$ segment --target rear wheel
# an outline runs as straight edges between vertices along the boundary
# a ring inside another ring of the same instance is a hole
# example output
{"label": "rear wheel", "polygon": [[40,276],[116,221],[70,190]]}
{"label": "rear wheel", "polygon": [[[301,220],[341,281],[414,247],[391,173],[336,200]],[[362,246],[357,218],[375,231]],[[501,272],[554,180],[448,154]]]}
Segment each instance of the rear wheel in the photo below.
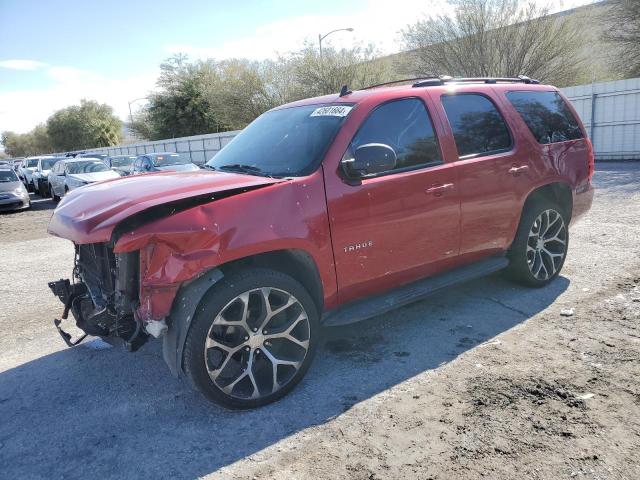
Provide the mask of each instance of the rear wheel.
{"label": "rear wheel", "polygon": [[522,216],[516,237],[509,253],[510,263],[508,270],[513,280],[526,285],[536,287],[541,287],[547,284],[559,275],[565,261],[569,242],[568,217],[563,208],[546,199],[542,199],[531,202],[526,208]]}
{"label": "rear wheel", "polygon": [[318,343],[319,331],[318,313],[314,302],[301,284],[287,275],[267,269],[253,269],[226,276],[209,291],[199,306],[186,340],[184,355],[184,369],[193,385],[208,398],[229,408],[251,408],[271,403],[288,393],[302,378],[311,364]]}

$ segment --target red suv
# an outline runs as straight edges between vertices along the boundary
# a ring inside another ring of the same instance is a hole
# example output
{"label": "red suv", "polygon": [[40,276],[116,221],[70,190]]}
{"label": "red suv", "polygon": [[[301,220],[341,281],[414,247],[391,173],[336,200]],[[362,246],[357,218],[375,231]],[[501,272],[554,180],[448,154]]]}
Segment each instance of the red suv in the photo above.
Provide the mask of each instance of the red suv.
{"label": "red suv", "polygon": [[[594,159],[591,145],[573,108],[557,89],[522,77],[517,79],[428,79],[407,85],[383,86],[298,101],[262,114],[198,172],[146,174],[99,183],[72,191],[55,209],[48,232],[74,242],[75,249],[74,281],[62,280],[49,284],[65,305],[64,319],[70,310],[81,330],[135,350],[151,336],[163,338],[165,360],[173,374],[186,377],[210,399],[232,408],[256,407],[275,400],[289,392],[307,371],[317,348],[322,327],[346,324],[378,315],[460,282],[505,268],[514,280],[537,288],[546,285],[558,275],[566,258],[570,223],[591,208]],[[74,343],[55,321],[67,344]]]}

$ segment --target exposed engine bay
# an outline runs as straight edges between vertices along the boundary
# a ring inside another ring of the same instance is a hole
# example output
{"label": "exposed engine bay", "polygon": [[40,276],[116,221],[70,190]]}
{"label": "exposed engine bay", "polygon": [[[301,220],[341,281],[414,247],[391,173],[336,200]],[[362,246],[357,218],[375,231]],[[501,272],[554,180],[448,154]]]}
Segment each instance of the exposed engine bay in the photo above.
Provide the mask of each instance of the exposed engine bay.
{"label": "exposed engine bay", "polygon": [[[121,253],[115,254],[111,245],[106,243],[75,245],[75,255],[72,279],[63,279],[47,284],[64,305],[63,318],[54,320],[56,327],[67,345],[74,346],[88,335],[98,336],[110,342],[121,341],[127,350],[134,351],[144,344],[149,337],[136,317],[135,310],[138,304],[139,262],[139,252]],[[67,319],[70,311],[77,325],[85,334],[75,341],[71,341],[71,335],[61,328],[62,320]]]}

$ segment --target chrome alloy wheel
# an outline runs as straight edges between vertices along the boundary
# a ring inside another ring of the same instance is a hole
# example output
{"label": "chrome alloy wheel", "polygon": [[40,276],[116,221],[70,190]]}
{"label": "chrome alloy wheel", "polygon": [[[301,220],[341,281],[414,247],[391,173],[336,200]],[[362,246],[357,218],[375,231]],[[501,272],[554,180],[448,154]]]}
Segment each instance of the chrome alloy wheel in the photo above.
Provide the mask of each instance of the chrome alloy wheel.
{"label": "chrome alloy wheel", "polygon": [[274,393],[286,385],[302,365],[309,348],[310,326],[307,314],[302,305],[294,296],[287,292],[276,288],[264,287],[247,291],[234,298],[218,313],[209,329],[205,344],[205,366],[210,377],[216,386],[229,396],[244,399],[257,399]]}
{"label": "chrome alloy wheel", "polygon": [[527,264],[532,275],[538,280],[546,280],[555,275],[558,270],[561,266],[566,253],[567,245],[567,228],[563,219],[560,213],[552,209],[548,209],[543,211],[534,221],[529,233],[527,243]]}

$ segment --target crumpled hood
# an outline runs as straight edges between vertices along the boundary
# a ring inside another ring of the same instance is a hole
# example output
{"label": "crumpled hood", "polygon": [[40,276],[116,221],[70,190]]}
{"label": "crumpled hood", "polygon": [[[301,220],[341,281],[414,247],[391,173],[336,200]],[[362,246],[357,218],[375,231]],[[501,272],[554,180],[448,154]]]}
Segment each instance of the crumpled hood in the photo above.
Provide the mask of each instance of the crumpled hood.
{"label": "crumpled hood", "polygon": [[76,179],[83,182],[90,183],[112,179],[116,178],[120,178],[120,175],[110,169],[105,171],[87,173],[69,174],[68,176],[73,179]]}
{"label": "crumpled hood", "polygon": [[200,170],[195,172],[171,173],[160,173],[121,177],[115,180],[91,184],[68,193],[55,210],[49,223],[48,232],[53,235],[71,240],[78,244],[105,242],[110,241],[114,228],[121,222],[136,214],[144,216],[144,212],[158,206],[207,195],[211,195],[211,201],[219,194],[233,190],[252,189],[281,182],[284,180],[231,173],[204,171]]}

